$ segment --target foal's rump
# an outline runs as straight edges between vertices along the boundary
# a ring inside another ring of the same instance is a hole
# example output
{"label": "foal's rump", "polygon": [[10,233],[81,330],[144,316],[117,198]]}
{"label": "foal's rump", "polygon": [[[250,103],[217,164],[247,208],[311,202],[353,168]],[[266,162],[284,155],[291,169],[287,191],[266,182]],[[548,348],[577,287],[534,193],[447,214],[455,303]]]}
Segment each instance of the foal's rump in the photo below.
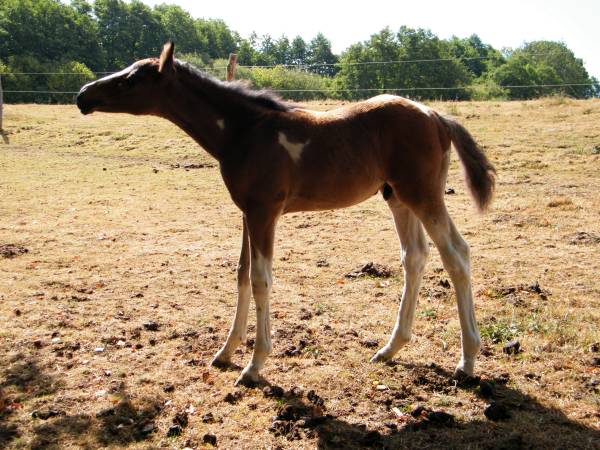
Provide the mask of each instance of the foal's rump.
{"label": "foal's rump", "polygon": [[482,211],[486,209],[492,199],[495,183],[495,169],[467,129],[454,119],[440,114],[426,106],[401,97],[385,96],[381,101],[381,111],[387,113],[385,123],[387,129],[390,115],[397,120],[391,132],[380,131],[382,148],[388,148],[386,161],[388,170],[386,181],[391,182],[398,194],[410,203],[418,202],[422,197],[429,198],[436,192],[441,193],[446,179],[448,151],[452,142],[464,167],[467,185],[478,207]]}

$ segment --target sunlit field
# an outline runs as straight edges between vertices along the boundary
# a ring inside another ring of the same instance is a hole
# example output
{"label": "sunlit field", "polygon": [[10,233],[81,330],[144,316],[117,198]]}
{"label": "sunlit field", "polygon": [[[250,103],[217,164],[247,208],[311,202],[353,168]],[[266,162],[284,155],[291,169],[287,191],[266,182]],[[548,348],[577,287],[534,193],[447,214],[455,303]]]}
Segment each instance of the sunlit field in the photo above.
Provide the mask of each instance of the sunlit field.
{"label": "sunlit field", "polygon": [[[249,342],[233,356],[240,368],[220,371],[208,364],[226,337],[235,308],[237,261],[241,236],[241,214],[229,199],[216,162],[172,124],[155,118],[97,114],[83,117],[74,106],[5,105],[3,144],[0,140],[0,448],[201,448],[213,445],[223,448],[600,448],[600,100],[578,101],[558,97],[526,102],[430,103],[432,107],[457,117],[483,146],[498,170],[497,193],[489,213],[478,215],[468,193],[454,152],[446,198],[452,217],[470,245],[476,313],[484,345],[475,370],[480,379],[457,383],[450,377],[460,354],[460,332],[454,293],[433,245],[419,299],[412,341],[388,364],[369,364],[369,357],[387,341],[393,326],[403,282],[399,245],[388,208],[380,195],[347,210],[292,214],[282,217],[277,234],[271,314],[274,350],[262,373],[273,387],[237,388],[232,385],[251,354],[254,335],[254,310],[250,314]],[[392,277],[344,277],[369,261],[389,267]],[[483,413],[493,401],[499,417]],[[335,105],[312,103],[308,106],[325,110]]]}

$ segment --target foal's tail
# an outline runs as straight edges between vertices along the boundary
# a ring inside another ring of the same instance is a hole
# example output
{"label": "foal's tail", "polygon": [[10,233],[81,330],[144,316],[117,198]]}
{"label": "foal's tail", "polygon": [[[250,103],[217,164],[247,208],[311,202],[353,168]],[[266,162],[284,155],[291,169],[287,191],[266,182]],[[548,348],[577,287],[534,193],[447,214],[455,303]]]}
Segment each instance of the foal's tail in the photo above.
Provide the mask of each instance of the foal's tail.
{"label": "foal's tail", "polygon": [[469,189],[480,211],[485,211],[489,205],[492,199],[495,187],[495,169],[467,129],[455,120],[446,116],[438,115],[441,121],[446,127],[466,172],[466,181]]}

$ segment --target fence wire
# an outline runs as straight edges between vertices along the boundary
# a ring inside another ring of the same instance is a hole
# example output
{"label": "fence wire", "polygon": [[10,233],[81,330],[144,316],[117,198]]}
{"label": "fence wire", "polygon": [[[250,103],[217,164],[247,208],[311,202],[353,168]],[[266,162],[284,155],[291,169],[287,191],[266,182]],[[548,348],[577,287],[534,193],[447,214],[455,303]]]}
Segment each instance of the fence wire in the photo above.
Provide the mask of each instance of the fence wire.
{"label": "fence wire", "polygon": [[[391,92],[424,91],[428,90],[439,91],[464,90],[472,88],[472,86],[458,86],[454,87],[413,87],[409,88],[405,87],[387,88],[353,88],[307,89],[270,89],[272,92],[281,93],[321,92],[326,93],[351,92]],[[574,87],[583,86],[594,86],[594,83],[565,83],[563,84],[543,84],[521,85],[499,85],[498,88],[509,89],[540,88]],[[33,90],[4,90],[5,93],[25,93],[48,94],[58,94],[62,95],[69,94],[77,95],[79,91],[55,91]]]}

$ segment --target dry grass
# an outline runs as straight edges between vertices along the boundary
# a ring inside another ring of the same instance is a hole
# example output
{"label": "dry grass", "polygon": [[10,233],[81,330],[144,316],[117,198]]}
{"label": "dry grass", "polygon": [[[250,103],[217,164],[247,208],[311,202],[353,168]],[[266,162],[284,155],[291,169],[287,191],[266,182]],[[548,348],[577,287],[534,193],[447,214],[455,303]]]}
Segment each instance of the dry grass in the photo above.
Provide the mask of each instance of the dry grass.
{"label": "dry grass", "polygon": [[[547,100],[529,102],[434,104],[436,108],[456,114],[486,148],[499,171],[498,192],[490,213],[476,215],[455,160],[448,182],[457,193],[446,197],[453,217],[471,246],[476,310],[486,348],[476,367],[483,378],[497,381],[498,399],[509,406],[513,418],[495,424],[482,415],[486,403],[473,388],[454,387],[449,374],[459,358],[459,328],[453,292],[439,284],[447,279],[436,251],[432,251],[420,297],[413,341],[398,355],[396,364],[374,365],[367,362],[375,349],[364,346],[364,340],[386,341],[393,325],[402,280],[397,241],[386,206],[379,196],[347,210],[285,215],[278,230],[273,305],[274,352],[263,373],[275,385],[313,390],[325,400],[326,412],[335,417],[299,432],[300,439],[272,434],[268,429],[282,401],[265,397],[259,389],[241,389],[241,398],[234,404],[223,402],[239,372],[213,369],[205,366],[226,336],[235,305],[235,271],[241,227],[239,213],[230,201],[214,162],[175,127],[161,120],[111,115],[80,116],[73,106],[6,106],[4,122],[10,144],[0,144],[0,243],[24,247],[29,252],[0,259],[0,445],[9,448],[168,448],[201,447],[205,432],[215,433],[220,448],[352,448],[374,442],[374,446],[422,448],[597,448],[600,441],[600,368],[592,365],[591,344],[600,340],[600,242],[600,156],[592,152],[600,142],[600,101]],[[417,404],[454,414],[457,423],[451,427],[404,427],[391,408],[407,411]],[[391,266],[395,272],[388,285],[372,278],[350,281],[342,275],[369,260]],[[180,437],[165,436],[176,412],[194,407]],[[519,339],[523,352],[516,356],[503,355],[502,345],[508,339]],[[282,356],[282,351],[304,339],[306,345],[299,356]],[[51,408],[61,413],[46,420],[32,417],[32,412]],[[249,359],[251,349],[244,348],[234,358],[241,367]],[[160,324],[158,331],[147,331],[142,323],[152,320]],[[199,169],[172,168],[187,163],[205,164]],[[206,424],[201,417],[210,411],[217,421]],[[314,314],[301,321],[302,308]],[[542,294],[529,286],[538,281]]]}

